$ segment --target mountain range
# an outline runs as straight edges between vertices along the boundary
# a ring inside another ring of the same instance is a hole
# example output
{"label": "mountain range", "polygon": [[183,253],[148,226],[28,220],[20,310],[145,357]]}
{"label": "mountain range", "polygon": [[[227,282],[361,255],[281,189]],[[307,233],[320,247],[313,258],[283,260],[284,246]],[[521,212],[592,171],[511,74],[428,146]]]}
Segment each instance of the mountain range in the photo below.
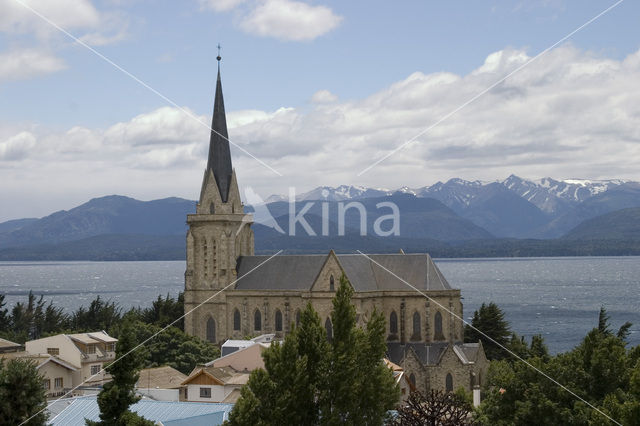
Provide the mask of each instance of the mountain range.
{"label": "mountain range", "polygon": [[[293,211],[295,217],[302,214],[315,236],[299,221],[290,229],[292,207],[283,196],[270,196],[266,202],[245,207],[255,218],[256,251],[265,253],[280,249],[298,253],[357,250],[387,252],[402,248],[406,251],[429,251],[435,256],[471,256],[640,254],[640,183],[620,180],[598,181],[545,179],[530,181],[512,175],[503,181],[485,182],[455,179],[420,188],[404,187],[392,190],[352,186],[320,187],[297,196]],[[119,260],[141,260],[183,258],[187,214],[195,212],[195,201],[172,197],[154,201],[141,201],[127,197],[114,195],[93,199],[73,209],[56,212],[41,219],[27,218],[0,223],[0,260]],[[384,202],[392,202],[399,210],[399,235],[376,237],[373,227],[374,222],[391,211],[377,207]],[[362,210],[347,208],[342,222],[339,211],[349,201],[358,201]],[[363,213],[367,217],[362,228],[360,218]]]}

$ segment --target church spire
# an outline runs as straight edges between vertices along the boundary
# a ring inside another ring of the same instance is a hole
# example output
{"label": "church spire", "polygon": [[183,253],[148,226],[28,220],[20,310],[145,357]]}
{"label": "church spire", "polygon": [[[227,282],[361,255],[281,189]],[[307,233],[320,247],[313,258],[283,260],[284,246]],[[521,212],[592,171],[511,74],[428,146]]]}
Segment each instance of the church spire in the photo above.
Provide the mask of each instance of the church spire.
{"label": "church spire", "polygon": [[220,73],[220,45],[218,45],[218,68],[214,107],[211,129],[210,143],[207,167],[207,171],[212,170],[223,202],[227,203],[229,194],[229,189],[233,172],[230,151],[227,128]]}

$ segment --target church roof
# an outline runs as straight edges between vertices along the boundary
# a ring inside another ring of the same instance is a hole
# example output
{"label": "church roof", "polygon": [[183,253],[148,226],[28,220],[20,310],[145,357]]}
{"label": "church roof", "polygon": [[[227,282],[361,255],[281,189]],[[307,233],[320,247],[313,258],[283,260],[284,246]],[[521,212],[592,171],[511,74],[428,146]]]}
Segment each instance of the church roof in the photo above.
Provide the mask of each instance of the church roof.
{"label": "church roof", "polygon": [[[356,292],[381,291],[408,291],[412,290],[403,280],[421,290],[451,290],[450,286],[430,257],[425,254],[385,254],[364,256],[357,254],[340,254],[335,255],[346,276]],[[301,291],[310,290],[329,255],[277,255],[267,262],[268,256],[241,256],[238,261],[238,279],[236,290],[296,290]],[[393,276],[389,270],[402,279]],[[250,273],[256,266],[258,269]]]}
{"label": "church roof", "polygon": [[[403,344],[399,342],[387,342],[387,357],[392,362],[401,365],[408,353],[412,350],[423,365],[433,366],[439,364],[443,353],[451,345],[447,342],[440,342],[426,343],[410,342]],[[476,362],[480,347],[480,343],[455,343],[451,346],[454,353],[464,365]]]}
{"label": "church roof", "polygon": [[[214,176],[223,202],[227,202],[232,174],[232,166],[228,135],[221,81],[219,62],[218,64],[218,70],[213,115],[212,122],[207,170],[213,170]],[[217,60],[220,61],[220,56]]]}

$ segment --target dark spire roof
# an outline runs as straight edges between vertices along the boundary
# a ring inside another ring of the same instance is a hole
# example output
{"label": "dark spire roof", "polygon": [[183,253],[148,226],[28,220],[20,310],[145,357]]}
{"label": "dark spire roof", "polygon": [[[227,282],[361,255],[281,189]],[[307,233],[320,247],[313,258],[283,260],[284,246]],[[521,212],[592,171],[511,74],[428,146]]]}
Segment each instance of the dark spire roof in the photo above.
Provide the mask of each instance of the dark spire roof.
{"label": "dark spire roof", "polygon": [[218,68],[216,88],[210,142],[207,170],[213,170],[214,176],[223,202],[227,202],[232,173],[232,166],[228,136],[225,111],[222,90],[220,71],[220,62],[221,58],[218,54]]}

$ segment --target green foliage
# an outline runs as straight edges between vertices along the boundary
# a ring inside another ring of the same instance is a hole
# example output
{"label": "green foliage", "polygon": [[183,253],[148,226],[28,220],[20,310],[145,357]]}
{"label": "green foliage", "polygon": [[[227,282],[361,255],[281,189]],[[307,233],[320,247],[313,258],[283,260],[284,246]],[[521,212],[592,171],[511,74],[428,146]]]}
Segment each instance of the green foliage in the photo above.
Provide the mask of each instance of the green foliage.
{"label": "green foliage", "polygon": [[100,422],[87,421],[87,425],[125,426],[133,423],[142,426],[151,426],[155,423],[145,420],[128,409],[141,398],[135,394],[135,385],[139,377],[139,371],[144,361],[144,353],[139,349],[135,350],[137,343],[131,323],[125,322],[122,326],[116,348],[116,358],[107,368],[107,372],[112,375],[112,380],[103,386],[103,390],[99,393],[97,401],[100,409]]}
{"label": "green foliage", "polygon": [[108,330],[112,327],[120,322],[121,318],[121,309],[115,302],[109,301],[105,302],[98,295],[90,304],[88,309],[83,307],[77,309],[72,316],[71,325],[74,330],[82,332],[86,332],[98,330]]}
{"label": "green foliage", "polygon": [[13,359],[7,362],[0,358],[0,425],[18,425],[32,417],[26,424],[30,426],[45,425],[47,418],[46,409],[46,394],[42,384],[42,378],[37,372],[35,363],[27,360]]}
{"label": "green foliage", "polygon": [[[140,321],[132,321],[132,327],[135,339],[139,343],[144,342],[155,334],[160,333],[144,344],[145,349],[143,363],[145,367],[154,367],[168,365],[188,375],[198,364],[210,361],[219,357],[220,352],[218,347],[195,336],[188,335],[183,331],[175,327],[169,327],[161,333],[162,327]],[[111,330],[114,336],[119,338],[121,331],[116,327]]]}
{"label": "green foliage", "polygon": [[[472,327],[465,325],[464,336],[465,342],[476,342],[482,340],[486,356],[490,360],[497,360],[506,358],[509,354],[499,346],[507,346],[510,341],[509,339],[512,334],[509,323],[504,318],[504,312],[493,302],[487,304],[483,303],[479,309],[475,312],[471,323]],[[486,338],[485,335],[494,340],[492,341]]]}
{"label": "green foliage", "polygon": [[[26,303],[20,302],[16,303],[13,308],[10,316],[5,308],[0,313],[0,330],[4,336],[19,343],[23,343],[27,340],[40,338],[69,325],[69,318],[64,313],[62,309],[52,305],[52,301],[46,304],[42,295],[38,298],[30,291],[28,295]],[[4,295],[0,303],[0,310],[4,302]]]}
{"label": "green foliage", "polygon": [[[612,332],[606,311],[603,307],[599,312],[598,326],[588,333],[580,344],[571,351],[550,357],[540,336],[533,336],[528,362],[606,414],[622,424],[637,424],[640,417],[640,347],[627,349],[619,331],[617,335]],[[500,425],[523,424],[561,424],[566,425],[611,424],[606,417],[529,366],[523,363],[505,360],[491,362],[484,399],[477,413],[477,420],[482,424]]]}
{"label": "green foliage", "polygon": [[333,328],[333,339],[328,343],[326,332],[319,317],[310,304],[303,310],[299,327],[294,327],[282,343],[274,343],[262,353],[266,369],[253,371],[246,387],[242,387],[241,396],[230,416],[230,425],[256,424],[260,425],[283,424],[328,425],[347,424],[356,425],[365,424],[370,425],[383,424],[387,411],[395,406],[399,397],[399,390],[390,371],[382,361],[386,350],[385,337],[385,320],[380,313],[374,312],[364,329],[357,327],[355,309],[351,302],[353,291],[344,275],[334,299],[331,317]]}

